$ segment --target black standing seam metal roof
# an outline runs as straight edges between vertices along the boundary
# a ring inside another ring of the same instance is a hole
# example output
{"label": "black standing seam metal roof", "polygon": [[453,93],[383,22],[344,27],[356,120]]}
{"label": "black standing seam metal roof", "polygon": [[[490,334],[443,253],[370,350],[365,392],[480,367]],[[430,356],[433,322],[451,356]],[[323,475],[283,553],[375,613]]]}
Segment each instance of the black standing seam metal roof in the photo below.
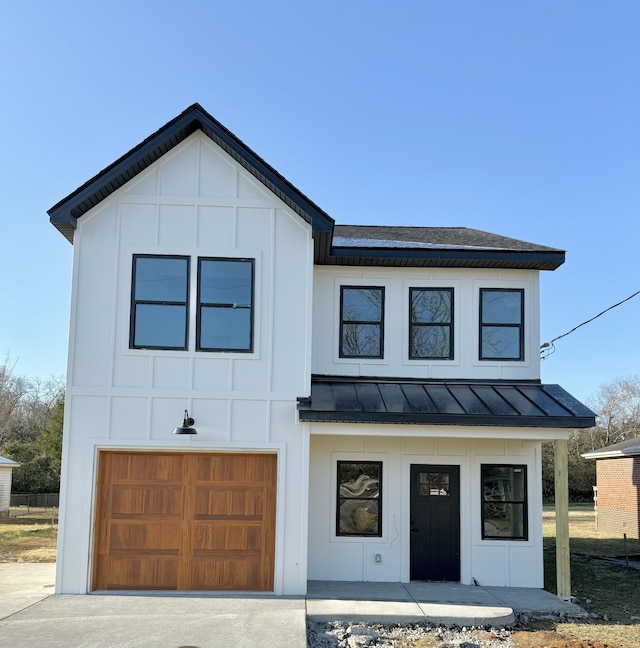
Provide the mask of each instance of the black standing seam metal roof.
{"label": "black standing seam metal roof", "polygon": [[200,130],[271,191],[304,220],[312,225],[314,244],[314,263],[324,265],[411,267],[470,267],[554,270],[565,261],[564,251],[466,228],[392,227],[358,226],[334,226],[334,220],[238,138],[196,103],[190,107],[48,210],[52,224],[72,243],[78,218],[94,207],[196,131]]}
{"label": "black standing seam metal roof", "polygon": [[558,385],[544,385],[537,382],[510,382],[424,381],[405,379],[375,379],[316,376],[312,378],[310,397],[297,399],[300,421],[363,423],[483,426],[512,427],[573,428],[591,427],[595,425],[595,414]]}

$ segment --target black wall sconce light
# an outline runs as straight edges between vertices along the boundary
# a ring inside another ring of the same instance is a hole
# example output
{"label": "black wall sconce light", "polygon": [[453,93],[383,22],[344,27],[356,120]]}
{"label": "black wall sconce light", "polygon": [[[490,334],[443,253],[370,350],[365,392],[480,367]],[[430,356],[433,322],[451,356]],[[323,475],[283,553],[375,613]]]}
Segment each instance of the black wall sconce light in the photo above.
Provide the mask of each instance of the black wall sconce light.
{"label": "black wall sconce light", "polygon": [[182,426],[175,427],[172,432],[172,434],[180,435],[185,434],[197,434],[196,430],[193,426],[195,422],[193,418],[189,417],[188,411],[186,409],[184,412],[184,418]]}

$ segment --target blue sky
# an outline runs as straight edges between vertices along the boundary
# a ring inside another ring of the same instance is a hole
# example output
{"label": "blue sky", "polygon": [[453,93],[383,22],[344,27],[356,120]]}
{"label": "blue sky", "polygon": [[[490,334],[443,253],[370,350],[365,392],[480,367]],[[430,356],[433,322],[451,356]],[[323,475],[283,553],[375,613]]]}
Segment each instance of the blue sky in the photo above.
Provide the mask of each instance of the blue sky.
{"label": "blue sky", "polygon": [[[396,3],[358,0],[292,1],[112,1],[103,3],[34,0],[0,4],[0,220],[0,355],[10,354],[20,375],[46,377],[65,373],[72,247],[49,223],[46,210],[192,103],[202,105],[341,224],[380,224],[472,227],[567,250],[567,263],[555,272],[542,274],[542,341],[548,341],[640,289],[640,4],[635,0],[446,1],[406,0]],[[542,363],[543,381],[559,383],[580,398],[589,399],[603,383],[640,372],[640,295],[557,343],[555,354]]]}

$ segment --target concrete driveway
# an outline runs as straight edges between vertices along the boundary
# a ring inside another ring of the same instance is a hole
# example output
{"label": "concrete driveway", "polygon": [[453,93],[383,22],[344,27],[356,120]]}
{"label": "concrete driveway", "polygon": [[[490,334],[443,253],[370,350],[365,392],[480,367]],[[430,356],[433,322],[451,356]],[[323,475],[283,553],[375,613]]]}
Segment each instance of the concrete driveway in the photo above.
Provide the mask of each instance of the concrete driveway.
{"label": "concrete driveway", "polygon": [[0,648],[249,648],[306,648],[306,616],[316,620],[366,620],[379,622],[410,623],[418,621],[459,625],[512,624],[516,612],[529,616],[548,615],[582,616],[585,612],[574,604],[561,601],[549,592],[527,588],[476,587],[450,583],[359,583],[310,581],[308,596],[287,598],[264,595],[238,595],[181,593],[134,595],[52,595],[54,590],[55,564],[0,564]]}
{"label": "concrete driveway", "polygon": [[0,564],[0,647],[25,648],[208,648],[306,648],[305,599],[258,596],[250,598],[210,596],[179,596],[57,595],[52,597],[56,565]]}

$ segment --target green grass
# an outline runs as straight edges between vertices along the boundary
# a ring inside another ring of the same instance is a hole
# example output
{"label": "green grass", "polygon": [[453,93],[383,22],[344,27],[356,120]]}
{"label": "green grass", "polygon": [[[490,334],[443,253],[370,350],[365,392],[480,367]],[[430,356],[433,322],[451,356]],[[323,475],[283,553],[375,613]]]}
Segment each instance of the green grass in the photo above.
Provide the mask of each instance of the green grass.
{"label": "green grass", "polygon": [[[640,554],[640,540],[627,538],[626,544],[622,536],[609,534],[595,528],[595,517],[592,505],[571,505],[569,516],[571,559],[571,575],[572,593],[580,606],[588,612],[598,616],[581,623],[563,623],[553,624],[558,632],[583,639],[598,640],[626,648],[638,648],[640,644],[640,622],[630,617],[640,616],[640,571],[620,565],[616,565],[599,560],[590,556],[620,556],[626,554]],[[555,513],[551,507],[544,507],[543,517],[545,589],[556,594]]]}

